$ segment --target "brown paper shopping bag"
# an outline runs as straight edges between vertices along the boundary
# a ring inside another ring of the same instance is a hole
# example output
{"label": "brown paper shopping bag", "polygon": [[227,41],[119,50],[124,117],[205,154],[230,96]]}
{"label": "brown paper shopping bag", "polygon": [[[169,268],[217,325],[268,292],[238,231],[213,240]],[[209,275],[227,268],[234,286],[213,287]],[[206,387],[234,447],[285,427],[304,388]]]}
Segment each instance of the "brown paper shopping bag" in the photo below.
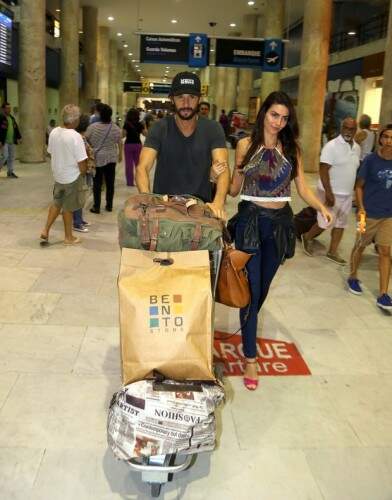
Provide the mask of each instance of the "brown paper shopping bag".
{"label": "brown paper shopping bag", "polygon": [[212,300],[208,251],[176,252],[169,253],[151,252],[124,248],[122,252],[120,273],[118,283],[119,290],[122,373],[124,384],[152,376],[153,370],[157,370],[169,378],[180,380],[213,380],[212,363]]}

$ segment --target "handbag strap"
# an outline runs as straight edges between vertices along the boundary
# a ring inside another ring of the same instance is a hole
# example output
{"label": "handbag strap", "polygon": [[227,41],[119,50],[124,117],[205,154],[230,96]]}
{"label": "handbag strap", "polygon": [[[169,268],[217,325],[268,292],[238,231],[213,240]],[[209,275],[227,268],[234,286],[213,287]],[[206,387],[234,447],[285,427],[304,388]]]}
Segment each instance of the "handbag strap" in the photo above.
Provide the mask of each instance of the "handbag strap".
{"label": "handbag strap", "polygon": [[97,154],[102,148],[112,128],[113,122],[111,122],[109,126],[101,143],[98,147],[99,148],[94,149],[94,153]]}

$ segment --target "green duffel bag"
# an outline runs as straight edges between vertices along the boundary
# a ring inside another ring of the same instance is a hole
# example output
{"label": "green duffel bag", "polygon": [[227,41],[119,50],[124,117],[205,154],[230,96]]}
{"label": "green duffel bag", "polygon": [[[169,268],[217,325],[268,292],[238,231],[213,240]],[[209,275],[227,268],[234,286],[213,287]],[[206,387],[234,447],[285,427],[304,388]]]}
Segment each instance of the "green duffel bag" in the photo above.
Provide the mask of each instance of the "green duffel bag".
{"label": "green duffel bag", "polygon": [[189,196],[164,196],[152,194],[137,194],[130,197],[126,202],[124,207],[119,213],[119,243],[121,247],[162,252],[186,251],[191,250],[219,250],[222,246],[222,221],[214,217],[211,212],[202,201]]}

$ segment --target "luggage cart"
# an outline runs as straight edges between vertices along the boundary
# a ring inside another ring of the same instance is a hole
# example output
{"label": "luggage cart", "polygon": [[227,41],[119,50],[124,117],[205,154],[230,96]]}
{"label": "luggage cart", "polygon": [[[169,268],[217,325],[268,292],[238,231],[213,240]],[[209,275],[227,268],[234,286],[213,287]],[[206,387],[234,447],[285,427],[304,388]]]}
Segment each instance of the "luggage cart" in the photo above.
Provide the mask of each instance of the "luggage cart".
{"label": "luggage cart", "polygon": [[[142,481],[151,485],[151,498],[159,498],[162,486],[172,480],[174,474],[181,472],[187,469],[191,466],[196,454],[183,455],[171,454],[165,454],[131,459],[127,462],[133,471],[140,472]],[[214,298],[217,285],[218,277],[222,256],[222,250],[209,251],[210,262],[211,282],[211,287]],[[214,370],[218,379],[222,379],[222,370]],[[178,457],[182,457],[181,462],[176,463]]]}

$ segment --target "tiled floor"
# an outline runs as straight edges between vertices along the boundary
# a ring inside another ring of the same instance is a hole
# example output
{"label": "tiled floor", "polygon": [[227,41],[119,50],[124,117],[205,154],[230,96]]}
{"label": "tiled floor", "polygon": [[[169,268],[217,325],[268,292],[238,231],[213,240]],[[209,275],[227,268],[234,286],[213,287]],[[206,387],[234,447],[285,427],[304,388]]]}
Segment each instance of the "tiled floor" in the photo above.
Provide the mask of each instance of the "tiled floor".
{"label": "tiled floor", "polygon": [[[52,235],[54,245],[41,249],[37,241],[51,193],[51,175],[47,165],[17,165],[18,180],[0,175],[0,500],[74,500],[143,499],[149,497],[149,488],[122,463],[116,461],[106,446],[106,412],[111,395],[120,385],[117,293],[116,282],[120,256],[117,243],[116,214],[88,215],[92,226],[79,248],[63,247],[61,221],[57,222]],[[218,415],[220,442],[215,453],[200,455],[191,469],[176,476],[174,481],[165,486],[162,497],[166,499],[369,500],[392,500],[392,317],[379,311],[374,304],[377,285],[377,257],[370,248],[365,255],[361,277],[366,291],[361,298],[349,295],[344,286],[347,271],[322,258],[329,236],[323,235],[317,245],[318,257],[307,258],[298,246],[296,258],[286,263],[277,276],[260,321],[260,332],[267,338],[295,343],[312,372],[309,377],[264,377],[256,394],[244,391],[240,377],[226,380],[228,401]],[[237,326],[236,312],[217,307],[217,326],[227,331]],[[115,208],[119,208],[129,192],[124,185],[122,168],[118,167],[118,177]],[[354,236],[353,221],[343,241],[342,252],[347,258]],[[302,204],[296,199],[293,205],[298,209]]]}

